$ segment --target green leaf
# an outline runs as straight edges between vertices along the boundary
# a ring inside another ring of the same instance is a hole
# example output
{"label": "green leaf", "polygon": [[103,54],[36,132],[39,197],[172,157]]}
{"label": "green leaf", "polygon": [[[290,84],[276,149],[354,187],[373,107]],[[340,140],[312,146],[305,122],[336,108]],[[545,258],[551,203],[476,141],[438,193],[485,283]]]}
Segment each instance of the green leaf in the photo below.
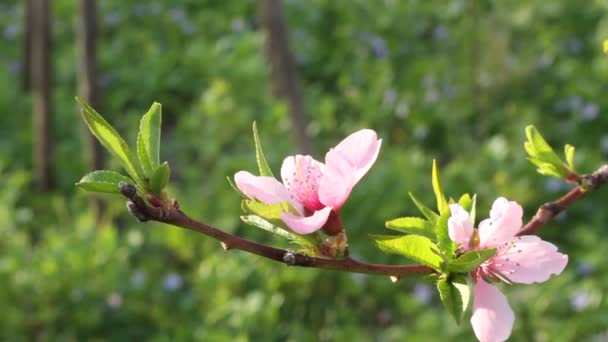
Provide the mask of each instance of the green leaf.
{"label": "green leaf", "polygon": [[162,192],[168,183],[170,176],[171,171],[168,162],[164,162],[164,163],[155,169],[151,176],[149,181],[150,187],[151,192],[160,197],[162,197]]}
{"label": "green leaf", "polygon": [[554,176],[562,178],[567,176],[567,171],[564,167],[562,161],[534,126],[530,125],[525,128],[527,139],[524,145],[529,157],[528,159],[535,165],[537,166],[537,171],[544,175]]}
{"label": "green leaf", "polygon": [[564,147],[564,152],[568,166],[572,172],[575,172],[574,163],[574,161],[575,147],[571,145],[567,144]]}
{"label": "green leaf", "polygon": [[264,155],[261,144],[258,134],[256,122],[254,120],[253,127],[253,133],[255,145],[256,153],[256,160],[259,168],[260,176],[267,176],[274,177],[273,173],[269,167]]}
{"label": "green leaf", "polygon": [[458,246],[453,242],[449,236],[448,227],[448,220],[450,216],[450,211],[442,213],[438,219],[435,226],[435,232],[437,239],[437,243],[440,249],[445,252],[446,255],[452,255]]}
{"label": "green leaf", "polygon": [[436,224],[439,217],[437,214],[427,207],[421,202],[410,192],[409,195],[414,203],[420,211],[427,219],[430,223],[434,225]]}
{"label": "green leaf", "polygon": [[239,193],[242,197],[247,198],[247,196],[243,193],[240,190],[229,176],[226,176],[226,178],[229,184],[233,189],[234,190]]}
{"label": "green leaf", "polygon": [[285,212],[289,212],[293,214],[297,214],[297,212],[288,202],[284,202],[273,204],[267,204],[253,200],[247,199],[242,201],[242,205],[241,206],[244,212],[251,214],[254,214],[272,222],[273,224],[287,228],[287,226],[282,222],[281,217],[281,213]]}
{"label": "green leaf", "polygon": [[472,251],[468,252],[461,255],[456,259],[452,261],[448,264],[447,268],[449,272],[462,273],[467,273],[473,270],[478,267],[484,262],[490,258],[496,253],[496,249],[484,249],[486,250]]}
{"label": "green leaf", "polygon": [[457,203],[463,208],[466,210],[464,211],[470,211],[472,203],[472,200],[469,194],[468,193],[464,193],[459,199]]}
{"label": "green leaf", "polygon": [[469,194],[467,193],[460,197],[458,204],[465,209],[465,211],[469,212],[470,219],[473,224],[475,223],[476,207],[476,194],[471,198]]}
{"label": "green leaf", "polygon": [[387,221],[385,224],[387,228],[397,231],[403,232],[409,234],[420,235],[425,236],[429,238],[435,238],[435,233],[433,225],[431,223],[424,219],[416,217],[403,217]]}
{"label": "green leaf", "polygon": [[106,170],[99,170],[86,174],[76,185],[76,186],[86,191],[93,192],[120,194],[118,183],[123,182],[130,184],[135,183],[132,179],[117,172]]}
{"label": "green leaf", "polygon": [[144,114],[140,121],[140,126],[137,141],[137,148],[139,159],[146,175],[150,177],[155,170],[159,167],[160,161],[160,155],[159,151],[161,130],[162,112],[160,103],[154,102],[146,114]]}
{"label": "green leaf", "polygon": [[448,311],[454,318],[459,325],[470,303],[471,295],[471,290],[464,277],[456,277],[450,281],[445,279],[439,279],[437,283],[437,288],[440,294],[441,300]]}
{"label": "green leaf", "polygon": [[309,235],[305,236],[290,232],[282,228],[278,227],[270,222],[256,215],[245,215],[241,216],[241,220],[245,223],[262,229],[272,233],[280,237],[285,238],[296,244],[309,248],[316,248],[316,242],[312,235],[308,236]]}
{"label": "green leaf", "polygon": [[441,214],[449,210],[448,204],[445,195],[443,194],[439,178],[437,165],[436,160],[433,160],[432,171],[432,185],[433,189],[436,199],[438,212]]}
{"label": "green leaf", "polygon": [[374,235],[370,235],[370,237],[382,251],[389,253],[394,253],[402,255],[433,268],[440,271],[444,260],[438,253],[438,247],[428,238],[417,235],[394,236]]}
{"label": "green leaf", "polygon": [[111,125],[83,100],[77,97],[76,100],[82,107],[81,113],[85,121],[91,132],[107,150],[122,162],[123,166],[138,185],[143,186],[145,184],[142,170],[138,163],[136,158],[133,154],[124,140]]}

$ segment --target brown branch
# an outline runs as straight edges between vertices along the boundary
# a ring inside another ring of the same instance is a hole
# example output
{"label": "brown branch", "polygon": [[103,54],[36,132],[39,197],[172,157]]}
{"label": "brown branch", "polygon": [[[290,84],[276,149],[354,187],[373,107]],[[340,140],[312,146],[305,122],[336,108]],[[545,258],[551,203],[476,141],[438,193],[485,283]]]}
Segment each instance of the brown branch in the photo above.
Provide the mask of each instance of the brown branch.
{"label": "brown branch", "polygon": [[423,265],[394,265],[374,264],[358,261],[349,257],[342,259],[333,259],[311,256],[284,249],[275,248],[233,235],[201,222],[192,219],[180,210],[176,202],[170,207],[154,207],[147,205],[144,201],[136,192],[133,186],[126,184],[122,184],[120,189],[124,196],[128,198],[127,206],[130,212],[141,221],[154,221],[161,222],[187,229],[193,230],[211,237],[222,242],[222,247],[226,250],[234,249],[241,250],[292,266],[308,267],[337,270],[356,273],[376,274],[397,277],[413,274],[426,274],[435,273],[433,269]]}
{"label": "brown branch", "polygon": [[602,185],[608,182],[608,164],[605,164],[590,175],[584,175],[579,178],[579,185],[574,188],[557,200],[545,204],[540,207],[535,215],[527,224],[522,227],[518,233],[518,235],[529,235],[536,234],[537,231],[548,222],[560,213],[569,207],[575,202],[586,196],[590,191],[598,188]]}
{"label": "brown branch", "polygon": [[[342,259],[333,259],[311,256],[287,250],[268,246],[230,234],[204,223],[194,220],[181,211],[176,202],[169,206],[162,206],[161,202],[153,201],[155,206],[150,206],[137,194],[134,186],[121,182],[120,189],[121,193],[128,199],[127,206],[129,211],[140,221],[156,221],[199,232],[220,241],[222,246],[226,250],[234,249],[241,250],[291,266],[309,267],[335,270],[358,273],[385,275],[389,276],[393,279],[397,279],[402,276],[416,274],[431,274],[437,271],[423,265],[395,265],[375,264],[358,261],[349,257]],[[595,189],[608,182],[608,163],[591,174],[580,176],[580,184],[556,201],[544,204],[538,210],[536,214],[527,224],[522,227],[517,235],[529,235],[534,234],[543,226],[575,202],[586,196],[589,191]]]}

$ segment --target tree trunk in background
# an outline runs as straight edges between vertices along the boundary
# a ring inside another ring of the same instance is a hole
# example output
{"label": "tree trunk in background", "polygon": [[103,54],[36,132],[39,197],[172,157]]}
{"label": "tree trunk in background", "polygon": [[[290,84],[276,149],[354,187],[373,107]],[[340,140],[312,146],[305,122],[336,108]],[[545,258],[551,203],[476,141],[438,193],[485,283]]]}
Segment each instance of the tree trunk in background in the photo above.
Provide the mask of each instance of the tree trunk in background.
{"label": "tree trunk in background", "polygon": [[[78,87],[78,95],[94,108],[99,111],[101,97],[99,90],[97,76],[97,35],[96,0],[79,0],[79,12],[77,16],[76,35],[77,33]],[[82,124],[83,138],[85,144],[84,155],[86,162],[87,169],[90,171],[103,169],[103,158],[101,146],[88,130],[84,123]],[[91,196],[90,203],[90,208],[94,214],[99,223],[103,215],[103,202],[98,198]],[[78,117],[79,115],[80,107],[78,106]],[[79,117],[79,122],[82,122]]]}
{"label": "tree trunk in background", "polygon": [[284,21],[282,10],[282,4],[281,0],[262,0],[259,2],[263,28],[266,32],[265,44],[267,57],[270,63],[272,88],[273,95],[288,102],[289,109],[289,113],[297,145],[300,152],[306,154],[312,154],[313,150],[312,141],[306,134],[306,130],[309,120],[304,110],[301,95],[298,86],[298,79],[294,59],[290,51],[287,34],[287,28]]}
{"label": "tree trunk in background", "polygon": [[31,89],[31,55],[32,33],[32,0],[25,0],[24,3],[23,31],[22,52],[21,72],[22,78],[22,92],[29,92]]}
{"label": "tree trunk in background", "polygon": [[52,185],[51,166],[53,143],[51,135],[52,129],[51,73],[51,17],[49,0],[31,0],[31,13],[32,17],[31,34],[31,78],[33,94],[33,133],[34,137],[33,154],[34,175],[38,191],[42,192],[51,190]]}

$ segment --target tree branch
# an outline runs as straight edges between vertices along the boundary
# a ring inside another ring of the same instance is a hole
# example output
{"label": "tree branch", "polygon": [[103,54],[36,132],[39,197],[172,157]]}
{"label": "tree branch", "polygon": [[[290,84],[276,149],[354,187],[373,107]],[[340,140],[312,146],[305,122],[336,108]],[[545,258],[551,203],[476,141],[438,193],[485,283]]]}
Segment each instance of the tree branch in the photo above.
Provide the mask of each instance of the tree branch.
{"label": "tree branch", "polygon": [[536,234],[539,229],[560,213],[569,207],[575,202],[586,196],[590,191],[598,188],[608,182],[608,164],[605,164],[589,175],[582,175],[579,179],[579,185],[574,188],[557,200],[555,201],[543,204],[538,210],[534,217],[525,225],[520,230],[517,235],[519,236]]}
{"label": "tree branch", "polygon": [[[199,232],[220,241],[222,246],[226,250],[234,249],[241,250],[291,266],[307,267],[336,270],[357,273],[385,275],[398,278],[407,275],[436,273],[433,269],[423,265],[391,265],[367,263],[353,259],[349,257],[342,259],[333,259],[311,256],[284,249],[275,248],[236,236],[191,218],[180,210],[177,201],[168,206],[162,206],[162,203],[154,201],[156,206],[150,206],[137,194],[134,186],[121,182],[120,189],[121,193],[128,199],[127,204],[128,210],[140,221],[156,221]],[[539,208],[536,214],[527,224],[522,227],[517,235],[533,235],[543,226],[575,202],[586,196],[589,191],[595,189],[608,182],[608,163],[591,174],[581,176],[579,185],[557,200],[543,205]]]}
{"label": "tree branch", "polygon": [[209,225],[192,219],[180,210],[176,202],[171,207],[154,207],[147,205],[144,201],[136,192],[133,186],[126,184],[122,184],[120,189],[123,195],[129,199],[127,206],[130,212],[141,221],[146,221],[150,220],[169,224],[179,227],[196,231],[218,240],[222,242],[222,246],[225,250],[236,249],[241,250],[292,266],[308,267],[337,270],[356,273],[378,274],[396,277],[413,274],[426,274],[435,273],[433,269],[423,265],[395,265],[373,264],[358,261],[349,257],[342,259],[332,259],[307,255],[288,250],[271,247],[227,233]]}

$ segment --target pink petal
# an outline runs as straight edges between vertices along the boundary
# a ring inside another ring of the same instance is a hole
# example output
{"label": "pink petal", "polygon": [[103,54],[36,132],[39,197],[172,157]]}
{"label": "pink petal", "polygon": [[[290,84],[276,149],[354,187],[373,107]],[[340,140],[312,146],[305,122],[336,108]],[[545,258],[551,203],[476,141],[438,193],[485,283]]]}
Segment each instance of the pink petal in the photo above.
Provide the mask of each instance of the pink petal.
{"label": "pink petal", "polygon": [[506,298],[495,286],[488,284],[479,278],[474,288],[474,298],[473,313],[471,319],[471,323],[476,336],[479,341],[484,342],[504,341],[510,337],[515,318],[514,314],[508,303]]}
{"label": "pink petal", "polygon": [[466,250],[470,249],[469,248],[469,243],[472,236],[474,232],[474,228],[472,223],[468,212],[463,209],[460,205],[456,204],[452,204],[448,207],[450,207],[451,215],[448,221],[448,232],[451,240],[457,243]]}
{"label": "pink petal", "polygon": [[337,210],[342,207],[342,206],[347,199],[357,181],[356,178],[356,169],[349,163],[335,154],[331,156],[329,152],[325,159],[330,164],[326,164],[320,181],[318,193],[320,202],[326,206],[331,207]]}
{"label": "pink petal", "polygon": [[503,197],[499,197],[494,203],[490,212],[490,218],[482,221],[479,226],[480,247],[494,247],[507,242],[511,241],[522,225],[523,208],[514,201],[509,201]]}
{"label": "pink petal", "polygon": [[255,176],[246,171],[238,171],[234,177],[235,183],[238,189],[249,198],[254,199],[267,204],[274,204],[284,202],[288,202],[293,205],[296,210],[303,213],[303,209],[302,205],[294,201],[288,190],[279,182],[274,177]]}
{"label": "pink petal", "polygon": [[568,260],[568,256],[558,252],[556,246],[548,242],[544,241],[537,236],[528,235],[515,238],[512,242],[511,247],[505,252],[493,258],[493,268],[498,270],[510,280],[517,283],[523,283],[528,284],[536,282],[544,282],[553,274],[558,275],[563,271],[567,264]]}
{"label": "pink petal", "polygon": [[316,231],[323,227],[323,226],[327,221],[332,209],[333,208],[327,207],[320,210],[314,212],[312,216],[297,216],[290,213],[282,213],[281,218],[286,225],[290,228],[297,233],[302,234],[308,234]]}
{"label": "pink petal", "polygon": [[333,154],[332,160],[337,160],[336,156],[352,165],[356,172],[355,183],[359,181],[368,171],[374,163],[378,156],[382,140],[377,138],[376,132],[370,129],[362,129],[348,136],[326,154],[326,166],[329,162],[328,155]]}
{"label": "pink petal", "polygon": [[318,210],[325,207],[319,200],[318,192],[320,179],[322,176],[322,170],[323,164],[317,161],[310,156],[297,155],[287,157],[284,161],[281,168],[281,175],[285,186],[297,201],[301,202],[308,210]]}

